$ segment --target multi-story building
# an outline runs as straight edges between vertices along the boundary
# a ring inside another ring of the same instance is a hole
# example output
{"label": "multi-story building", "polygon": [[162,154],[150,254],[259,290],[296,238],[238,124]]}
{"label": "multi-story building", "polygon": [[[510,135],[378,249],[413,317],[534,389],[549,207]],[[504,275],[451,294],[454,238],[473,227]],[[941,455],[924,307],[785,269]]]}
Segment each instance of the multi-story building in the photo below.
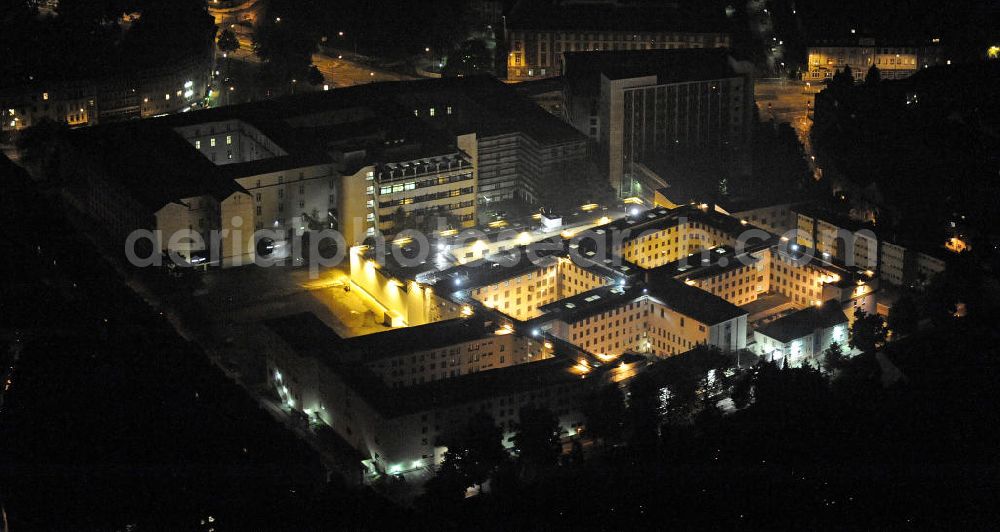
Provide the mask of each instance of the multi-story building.
{"label": "multi-story building", "polygon": [[915,247],[893,242],[876,234],[874,225],[854,220],[844,216],[805,205],[799,205],[793,209],[797,217],[796,243],[806,248],[815,250],[823,259],[830,259],[862,270],[875,272],[880,280],[896,286],[911,283],[927,281],[946,269],[946,253],[943,245],[939,250],[925,247]]}
{"label": "multi-story building", "polygon": [[561,437],[575,436],[585,424],[580,409],[583,399],[596,387],[612,380],[615,374],[633,371],[626,359],[621,366],[601,365],[597,359],[563,342],[524,336],[476,317],[447,321],[354,338],[341,338],[311,313],[268,321],[268,329],[274,332],[267,353],[268,380],[288,407],[305,413],[313,420],[324,423],[361,453],[369,474],[403,475],[418,482],[430,476],[443,458],[442,438],[462,428],[473,413],[487,412],[502,429],[505,446],[510,446],[522,406],[546,407],[559,418]]}
{"label": "multi-story building", "polygon": [[64,79],[31,79],[20,82],[9,80],[0,83],[0,131],[14,131],[30,127],[43,118],[73,126],[91,125],[136,118],[143,118],[189,110],[203,105],[209,93],[215,62],[214,26],[205,30],[205,41],[187,50],[176,51],[162,64],[133,65],[128,71],[109,71],[96,75],[71,76]]}
{"label": "multi-story building", "polygon": [[537,202],[540,190],[550,178],[569,164],[585,160],[589,153],[587,139],[564,122],[548,113],[504,84],[490,78],[478,77],[459,80],[443,80],[433,83],[406,83],[405,90],[399,91],[396,100],[422,121],[458,135],[472,131],[476,131],[479,168],[478,203],[485,207],[492,203],[514,199],[530,203]]}
{"label": "multi-story building", "polygon": [[688,158],[716,168],[721,176],[745,173],[748,168],[753,99],[753,82],[749,64],[737,61],[724,49],[668,50],[566,53],[564,69],[566,110],[570,123],[596,141],[611,185],[621,197],[642,196],[652,200],[654,191],[663,186],[662,182],[647,182],[635,165],[655,159]]}
{"label": "multi-story building", "polygon": [[855,81],[863,81],[872,65],[878,68],[882,79],[903,79],[923,68],[946,63],[943,49],[936,41],[928,44],[914,45],[897,45],[878,43],[872,38],[861,38],[854,42],[835,41],[821,42],[808,48],[807,57],[807,68],[802,74],[802,81],[816,82],[831,79],[835,73],[850,66]]}
{"label": "multi-story building", "polygon": [[878,249],[879,239],[874,230],[874,225],[857,221],[813,208],[807,205],[794,208],[797,218],[796,243],[807,248],[814,249],[825,258],[833,257],[842,263],[862,269],[876,271],[878,267],[879,255]]}
{"label": "multi-story building", "polygon": [[[561,435],[570,438],[587,427],[579,408],[583,396],[602,383],[621,381],[635,374],[637,361],[681,355],[701,345],[732,352],[752,346],[761,354],[794,365],[825,350],[832,341],[843,341],[854,309],[875,312],[874,286],[868,273],[836,263],[832,256],[823,259],[786,237],[776,237],[709,204],[645,210],[634,203],[626,216],[585,230],[555,234],[542,242],[519,237],[517,246],[449,264],[406,266],[390,258],[377,265],[371,248],[352,248],[350,282],[367,295],[367,303],[383,314],[385,324],[404,328],[357,338],[341,339],[313,316],[293,316],[268,323],[281,339],[267,349],[270,382],[284,403],[331,427],[362,454],[372,474],[401,474],[418,481],[430,474],[443,458],[441,439],[478,411],[491,413],[509,442],[521,406],[531,404],[548,407],[559,417]],[[801,310],[753,332],[748,318],[763,294],[778,301],[780,309]]]}
{"label": "multi-story building", "polygon": [[[479,207],[491,200],[519,198],[532,202],[538,188],[565,162],[586,157],[586,139],[564,123],[525,100],[498,81],[481,78],[460,78],[401,83],[373,84],[258,103],[180,114],[144,122],[102,126],[92,131],[67,133],[63,176],[85,212],[98,212],[109,232],[122,239],[135,229],[189,228],[203,233],[230,228],[220,209],[206,207],[231,196],[240,200],[242,230],[272,230],[275,242],[312,228],[338,227],[350,246],[377,235],[391,235],[409,227],[435,231],[476,226]],[[189,243],[173,245],[164,237],[159,249],[179,251],[188,257],[201,246]],[[178,205],[198,205],[198,215],[177,215]],[[239,254],[249,261],[254,254],[244,244]],[[514,146],[497,148],[506,139],[514,139]]]}
{"label": "multi-story building", "polygon": [[[558,76],[563,68],[563,52],[708,48],[730,47],[730,36],[726,33],[708,30],[702,31],[693,30],[672,10],[645,5],[641,9],[612,1],[598,2],[582,2],[564,1],[557,4],[542,0],[518,3],[507,18],[507,44],[509,51],[507,66],[508,80],[527,80]],[[702,25],[707,21],[699,20]]]}

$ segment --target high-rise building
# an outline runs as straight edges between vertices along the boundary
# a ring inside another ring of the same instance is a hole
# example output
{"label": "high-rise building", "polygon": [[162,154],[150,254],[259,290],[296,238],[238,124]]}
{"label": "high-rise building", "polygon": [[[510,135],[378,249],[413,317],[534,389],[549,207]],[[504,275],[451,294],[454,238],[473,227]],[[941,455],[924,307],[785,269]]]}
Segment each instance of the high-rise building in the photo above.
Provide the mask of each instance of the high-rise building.
{"label": "high-rise building", "polygon": [[597,142],[611,185],[621,197],[642,196],[652,199],[655,190],[666,185],[661,181],[649,182],[650,173],[638,171],[637,163],[682,157],[710,166],[723,176],[748,172],[753,100],[753,83],[750,64],[736,60],[725,50],[665,50],[567,53],[564,69],[566,110],[572,124]]}

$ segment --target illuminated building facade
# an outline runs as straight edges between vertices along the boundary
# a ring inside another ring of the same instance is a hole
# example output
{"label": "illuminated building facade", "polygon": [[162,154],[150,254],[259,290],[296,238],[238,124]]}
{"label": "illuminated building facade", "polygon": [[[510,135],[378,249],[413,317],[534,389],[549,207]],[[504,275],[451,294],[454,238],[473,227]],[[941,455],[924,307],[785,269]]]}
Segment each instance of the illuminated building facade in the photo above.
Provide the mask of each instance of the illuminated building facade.
{"label": "illuminated building facade", "polygon": [[650,32],[638,32],[623,30],[609,31],[571,31],[552,29],[545,30],[529,29],[514,29],[509,32],[508,40],[510,48],[507,64],[508,80],[521,81],[557,76],[562,72],[564,52],[676,49],[724,48],[730,47],[730,36],[724,33],[697,33],[660,31]]}
{"label": "illuminated building facade", "polygon": [[518,2],[506,17],[507,71],[508,80],[519,81],[557,76],[561,73],[564,53],[571,52],[722,48],[731,46],[730,34],[716,30],[723,26],[702,16],[694,20],[667,3],[661,6],[646,4],[639,7],[616,1],[583,1],[569,0],[558,2],[540,0],[531,2]]}
{"label": "illuminated building facade", "polygon": [[[802,261],[808,250],[707,205],[689,205],[673,209],[636,207],[621,218],[605,221],[586,233],[558,232],[529,250],[527,239],[514,238],[515,247],[495,250],[470,261],[406,266],[388,256],[382,265],[372,260],[377,249],[358,247],[351,250],[351,287],[396,330],[343,340],[313,317],[288,317],[268,325],[283,339],[268,354],[269,381],[285,403],[330,426],[362,454],[371,474],[401,474],[416,482],[427,478],[444,457],[439,438],[461,426],[474,411],[490,412],[502,428],[508,446],[521,405],[548,406],[559,418],[562,437],[571,437],[587,427],[580,410],[581,399],[595,386],[634,376],[643,360],[676,356],[703,345],[729,352],[749,348],[796,366],[844,337],[855,308],[874,312],[876,286],[865,272],[839,265],[833,259]],[[780,309],[801,309],[754,332],[747,309],[766,294],[782,301]],[[757,240],[740,241],[747,230],[756,230]]]}
{"label": "illuminated building facade", "polygon": [[923,68],[946,63],[941,46],[936,43],[916,46],[882,45],[870,38],[863,38],[853,43],[825,43],[809,47],[807,53],[807,68],[802,74],[802,81],[817,82],[831,79],[836,72],[850,66],[855,81],[863,81],[872,65],[878,68],[882,79],[902,79],[910,76]]}
{"label": "illuminated building facade", "polygon": [[353,338],[341,338],[313,315],[307,313],[269,321],[268,328],[273,333],[267,359],[268,380],[285,404],[328,426],[361,453],[369,475],[404,475],[409,481],[420,482],[430,477],[443,458],[442,436],[461,429],[474,412],[491,414],[502,430],[505,446],[510,446],[521,408],[528,405],[547,408],[558,417],[561,437],[575,436],[585,423],[580,408],[585,397],[598,386],[610,381],[615,373],[633,371],[633,364],[604,365],[560,342],[523,336],[472,317]]}

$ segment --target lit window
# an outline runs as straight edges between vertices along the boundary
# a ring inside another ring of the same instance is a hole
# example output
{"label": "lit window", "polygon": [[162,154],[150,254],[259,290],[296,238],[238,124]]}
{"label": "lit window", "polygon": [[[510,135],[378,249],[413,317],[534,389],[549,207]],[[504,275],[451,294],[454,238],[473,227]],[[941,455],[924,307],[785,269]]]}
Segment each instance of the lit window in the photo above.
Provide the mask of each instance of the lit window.
{"label": "lit window", "polygon": [[227,135],[226,138],[226,143],[227,145],[231,145],[232,143],[232,137],[229,135]]}
{"label": "lit window", "polygon": [[429,111],[430,116],[435,116],[435,108],[430,108]]}
{"label": "lit window", "polygon": [[170,94],[165,94],[165,100],[170,100]]}
{"label": "lit window", "polygon": [[42,96],[43,96],[43,100],[48,100],[49,98],[49,94],[48,92],[44,92]]}
{"label": "lit window", "polygon": [[372,221],[374,220],[374,214],[372,213],[368,213],[366,217],[367,221],[371,222]]}
{"label": "lit window", "polygon": [[210,145],[211,147],[215,147],[216,145],[216,140],[214,137],[210,139]]}
{"label": "lit window", "polygon": [[200,149],[201,148],[201,144],[200,140],[197,140],[196,139],[195,144],[196,149]]}
{"label": "lit window", "polygon": [[413,114],[414,112],[414,116],[419,116],[419,110],[415,109],[414,108]]}
{"label": "lit window", "polygon": [[447,105],[446,112],[448,115],[452,114],[452,107]]}

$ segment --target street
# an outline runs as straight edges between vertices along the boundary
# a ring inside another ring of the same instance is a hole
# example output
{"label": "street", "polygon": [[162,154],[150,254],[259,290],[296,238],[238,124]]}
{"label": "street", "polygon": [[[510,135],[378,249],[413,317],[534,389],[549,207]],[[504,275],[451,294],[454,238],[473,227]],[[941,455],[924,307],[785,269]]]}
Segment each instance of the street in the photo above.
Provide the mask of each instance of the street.
{"label": "street", "polygon": [[796,132],[798,139],[802,143],[805,153],[809,158],[808,162],[815,175],[817,170],[813,158],[810,136],[812,124],[812,113],[815,94],[824,87],[812,85],[799,81],[783,79],[761,79],[756,81],[755,88],[755,98],[758,108],[761,121],[766,122],[772,119],[777,123],[789,123]]}
{"label": "street", "polygon": [[[312,55],[312,62],[320,70],[330,88],[345,87],[378,81],[397,81],[415,78],[367,65],[363,61],[364,57],[345,51],[336,51],[330,48],[329,53],[318,51]],[[240,49],[232,53],[233,58],[250,63],[259,63],[260,59],[253,53],[252,36],[241,33],[238,37],[240,44]]]}

